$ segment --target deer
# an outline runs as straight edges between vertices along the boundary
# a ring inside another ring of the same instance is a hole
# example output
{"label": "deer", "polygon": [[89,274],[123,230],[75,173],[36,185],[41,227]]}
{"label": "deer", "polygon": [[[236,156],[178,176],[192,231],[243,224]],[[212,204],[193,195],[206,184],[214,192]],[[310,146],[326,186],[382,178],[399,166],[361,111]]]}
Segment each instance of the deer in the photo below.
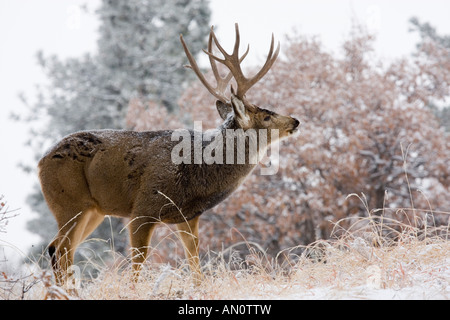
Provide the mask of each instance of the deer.
{"label": "deer", "polygon": [[[62,287],[70,278],[70,268],[73,264],[75,250],[99,225],[106,215],[130,219],[127,225],[130,240],[133,280],[137,281],[150,249],[149,245],[152,233],[158,224],[175,224],[183,244],[186,258],[195,284],[200,284],[203,278],[199,256],[199,219],[201,215],[221,202],[240,186],[257,164],[247,162],[238,164],[220,163],[174,163],[171,159],[172,150],[178,142],[172,138],[174,130],[146,131],[116,130],[104,129],[75,132],[63,138],[46,152],[38,163],[38,173],[43,195],[58,224],[58,233],[47,247],[56,283]],[[263,148],[278,140],[291,136],[298,129],[299,121],[291,116],[285,116],[257,106],[247,100],[245,94],[253,86],[269,71],[277,58],[280,50],[280,42],[275,50],[273,33],[269,52],[262,68],[253,77],[246,77],[240,65],[249,52],[249,46],[243,55],[239,56],[240,39],[239,26],[235,24],[235,42],[233,51],[230,55],[222,48],[211,26],[207,50],[203,50],[208,56],[212,72],[216,81],[215,86],[207,81],[181,35],[180,40],[189,63],[188,68],[192,69],[205,88],[217,99],[216,108],[223,122],[215,131],[225,136],[232,130],[240,130],[244,133],[249,130],[277,130],[277,135],[268,135],[268,142]],[[226,92],[233,77],[237,87],[228,97]],[[218,62],[226,67],[228,74],[223,76],[219,73]],[[213,54],[213,44],[223,56]],[[213,139],[202,143],[202,148],[207,148]],[[192,139],[196,133],[190,129]],[[244,151],[248,153],[248,141]]]}

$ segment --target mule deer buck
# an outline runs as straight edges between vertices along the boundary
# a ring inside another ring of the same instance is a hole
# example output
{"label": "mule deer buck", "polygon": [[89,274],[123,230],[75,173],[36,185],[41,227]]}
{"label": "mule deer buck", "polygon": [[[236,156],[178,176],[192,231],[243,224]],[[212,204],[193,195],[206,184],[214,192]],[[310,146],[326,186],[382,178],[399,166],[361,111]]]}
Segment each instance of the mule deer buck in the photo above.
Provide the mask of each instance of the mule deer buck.
{"label": "mule deer buck", "polygon": [[[135,281],[147,256],[151,234],[158,223],[176,224],[184,246],[186,256],[195,282],[199,283],[202,277],[199,259],[199,218],[202,213],[218,204],[233,192],[257,164],[251,163],[236,164],[222,163],[174,163],[171,158],[172,151],[178,142],[172,140],[173,130],[139,132],[120,130],[97,130],[74,133],[64,138],[47,152],[39,162],[39,176],[44,196],[57,221],[59,232],[48,248],[57,284],[63,285],[69,277],[68,268],[72,265],[76,248],[103,220],[106,215],[130,218],[128,225],[132,252],[132,262]],[[235,24],[236,40],[232,54],[228,54],[219,43],[212,28],[209,36],[208,49],[203,51],[209,56],[211,68],[216,80],[215,87],[208,82],[200,70],[181,35],[180,39],[191,68],[209,92],[217,98],[216,107],[224,122],[216,131],[224,137],[232,130],[246,131],[250,129],[278,129],[278,139],[288,136],[298,129],[299,121],[289,116],[283,116],[251,104],[245,97],[246,92],[268,72],[279,54],[279,43],[275,52],[273,34],[269,53],[262,69],[249,79],[244,75],[240,64],[249,51],[239,58],[240,35],[237,23]],[[231,87],[231,97],[227,98],[225,92],[233,76],[237,84],[236,93]],[[219,74],[217,62],[226,66],[230,72],[224,77]],[[213,42],[224,58],[213,55]],[[202,149],[207,148],[213,139],[202,143]],[[197,133],[189,129],[192,140]],[[269,133],[267,145],[274,140]],[[227,139],[222,148],[230,147]],[[248,153],[248,142],[244,151]]]}

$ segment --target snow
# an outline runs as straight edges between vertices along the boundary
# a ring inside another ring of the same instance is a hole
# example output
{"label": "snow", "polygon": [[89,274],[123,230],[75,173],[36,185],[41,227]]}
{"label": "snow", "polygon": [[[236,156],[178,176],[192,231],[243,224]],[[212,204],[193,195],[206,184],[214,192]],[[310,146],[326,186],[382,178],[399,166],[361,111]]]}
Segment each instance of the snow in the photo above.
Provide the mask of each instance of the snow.
{"label": "snow", "polygon": [[360,299],[383,300],[412,300],[435,299],[448,299],[450,292],[445,293],[435,288],[429,288],[429,289],[421,287],[412,287],[398,290],[392,289],[376,289],[365,286],[360,286],[349,289],[338,289],[331,287],[325,288],[315,288],[305,292],[301,292],[289,295],[285,299],[293,299],[297,300],[302,299]]}
{"label": "snow", "polygon": [[[305,262],[293,267],[299,270],[288,276],[273,276],[266,273],[250,273],[245,270],[228,271],[216,269],[217,273],[211,277],[207,275],[206,282],[199,287],[194,286],[190,281],[189,274],[168,264],[161,265],[158,272],[131,287],[127,276],[111,269],[92,282],[84,285],[79,297],[72,297],[50,282],[51,272],[35,268],[32,278],[42,280],[29,286],[33,288],[26,294],[25,299],[70,299],[74,298],[89,299],[173,299],[218,300],[230,299],[239,300],[418,300],[450,300],[450,257],[447,253],[449,247],[447,242],[410,246],[402,246],[379,249],[367,248],[361,239],[350,244],[355,250],[334,251],[330,246],[327,263],[315,262]],[[13,299],[20,296],[20,286],[15,285],[6,299]],[[374,255],[367,256],[365,249],[369,250]],[[29,276],[24,281],[34,281]]]}
{"label": "snow", "polygon": [[[324,275],[310,270],[301,274],[303,278],[307,277],[314,278],[314,281],[303,281],[293,276],[293,284],[286,284],[282,286],[276,284],[270,285],[261,285],[261,290],[254,290],[254,294],[243,297],[245,299],[298,300],[320,299],[327,300],[368,300],[450,300],[450,255],[442,258],[442,253],[446,253],[446,249],[438,244],[431,244],[422,247],[416,252],[412,253],[410,248],[400,246],[395,249],[394,263],[388,261],[379,257],[366,258],[362,259],[374,262],[365,267],[359,265],[349,270],[337,269],[334,275],[320,279]],[[363,253],[364,249],[362,247],[357,251]]]}
{"label": "snow", "polygon": [[367,283],[355,286],[343,286],[339,285],[323,286],[319,286],[311,288],[306,288],[300,285],[290,287],[286,285],[280,293],[280,288],[274,288],[266,287],[263,292],[253,296],[244,297],[247,299],[251,299],[290,300],[374,300],[446,300],[450,299],[450,270],[448,266],[450,265],[450,259],[444,271],[437,277],[433,279],[428,278],[426,270],[422,274],[410,275],[412,284],[408,286],[400,288],[381,288],[369,281]]}

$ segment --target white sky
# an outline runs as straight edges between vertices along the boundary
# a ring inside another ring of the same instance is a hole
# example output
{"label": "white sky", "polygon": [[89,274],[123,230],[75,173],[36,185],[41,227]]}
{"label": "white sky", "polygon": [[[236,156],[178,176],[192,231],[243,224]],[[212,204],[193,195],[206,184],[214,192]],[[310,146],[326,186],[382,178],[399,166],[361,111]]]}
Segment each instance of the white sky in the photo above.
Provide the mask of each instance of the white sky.
{"label": "white sky", "polygon": [[[37,182],[37,178],[23,173],[17,166],[19,161],[30,162],[32,153],[22,145],[26,139],[28,129],[25,125],[11,121],[8,117],[12,111],[23,112],[24,108],[17,96],[22,90],[32,99],[36,85],[45,83],[45,76],[37,65],[35,57],[36,52],[41,49],[47,54],[55,54],[61,57],[75,57],[87,52],[95,52],[98,22],[95,15],[83,13],[78,6],[87,2],[91,13],[98,6],[100,0],[0,0],[0,195],[4,195],[11,209],[18,209],[19,216],[10,221],[7,234],[0,234],[0,248],[6,241],[24,251],[38,239],[24,230],[24,224],[32,215],[31,209],[27,207],[24,201],[33,183]],[[416,34],[408,33],[408,19],[415,15],[422,21],[430,22],[441,34],[450,34],[450,1],[446,0],[299,0],[211,0],[212,16],[211,23],[215,25],[217,34],[225,48],[229,48],[234,40],[234,23],[239,22],[243,45],[249,43],[251,48],[248,60],[252,62],[260,62],[268,50],[271,33],[274,32],[276,40],[280,41],[282,51],[284,36],[296,28],[302,34],[317,35],[328,50],[339,53],[340,45],[349,33],[352,18],[368,25],[369,29],[377,33],[376,52],[379,58],[391,59],[411,54],[419,38]],[[0,261],[4,257],[0,249]]]}

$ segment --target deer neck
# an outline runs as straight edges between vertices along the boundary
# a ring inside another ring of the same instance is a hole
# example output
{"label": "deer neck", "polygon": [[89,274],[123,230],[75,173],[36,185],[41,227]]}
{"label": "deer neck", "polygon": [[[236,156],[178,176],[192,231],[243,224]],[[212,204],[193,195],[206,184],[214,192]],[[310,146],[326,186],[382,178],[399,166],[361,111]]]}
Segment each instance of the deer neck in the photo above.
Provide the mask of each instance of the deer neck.
{"label": "deer neck", "polygon": [[[265,153],[270,142],[267,141],[267,135],[264,135],[265,131],[256,129],[249,129],[245,130],[240,127],[235,119],[233,114],[230,114],[222,124],[216,130],[207,131],[203,133],[204,142],[203,145],[203,151],[204,159],[206,164],[220,164],[235,165],[237,171],[248,171],[248,173],[254,168]],[[213,159],[208,159],[209,155]]]}

